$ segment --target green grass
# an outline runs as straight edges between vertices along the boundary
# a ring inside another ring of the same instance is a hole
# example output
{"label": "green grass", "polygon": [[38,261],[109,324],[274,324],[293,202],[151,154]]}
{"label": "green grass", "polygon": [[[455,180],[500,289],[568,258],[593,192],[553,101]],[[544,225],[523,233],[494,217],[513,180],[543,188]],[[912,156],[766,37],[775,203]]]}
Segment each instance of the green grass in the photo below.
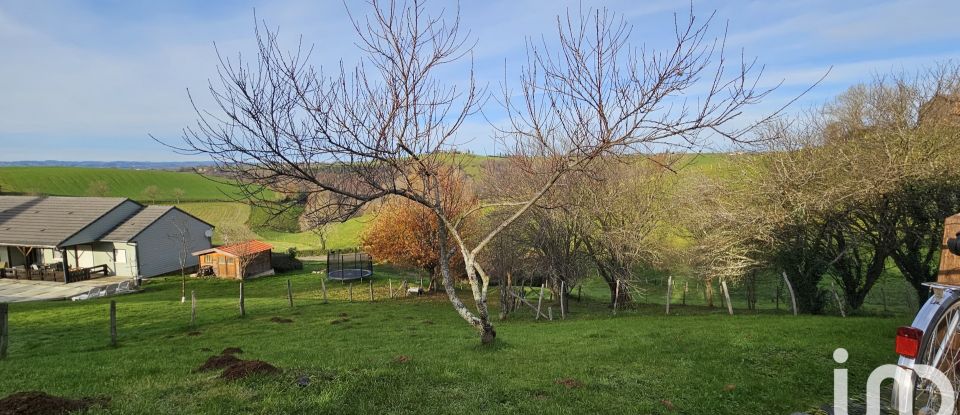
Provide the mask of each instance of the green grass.
{"label": "green grass", "polygon": [[[219,230],[237,230],[250,239],[261,239],[274,245],[275,251],[284,251],[291,247],[295,247],[301,250],[320,250],[320,238],[312,231],[296,232],[287,232],[275,230],[264,225],[265,220],[263,216],[265,212],[261,211],[259,219],[254,217],[252,213],[257,210],[245,204],[234,202],[198,202],[194,203],[180,203],[178,207],[212,224]],[[359,235],[369,221],[370,217],[361,217],[330,225],[327,235],[326,249],[334,249],[353,248],[359,245]],[[223,243],[221,232],[215,232],[214,243]],[[285,218],[288,228],[293,219]],[[259,220],[259,225],[255,222]]]}
{"label": "green grass", "polygon": [[[334,223],[329,226],[326,235],[326,249],[337,249],[354,248],[360,246],[360,235],[372,218],[367,216],[361,216],[342,223]],[[264,229],[257,231],[260,235],[274,245],[276,250],[285,250],[293,245],[301,250],[309,249],[314,250],[320,250],[320,239],[314,232],[308,231],[292,233],[275,231],[270,229]]]}
{"label": "green grass", "polygon": [[[484,347],[443,297],[386,299],[388,277],[396,287],[400,273],[379,267],[375,303],[369,303],[366,286],[354,286],[354,302],[348,302],[348,285],[328,283],[330,303],[322,304],[319,278],[307,273],[258,279],[246,284],[248,317],[239,319],[236,304],[237,282],[214,280],[190,280],[188,289],[195,291],[199,300],[198,326],[188,327],[190,306],[179,304],[179,281],[175,278],[150,281],[143,293],[117,297],[120,347],[108,347],[107,300],[11,305],[10,356],[0,363],[0,396],[31,389],[71,397],[106,395],[113,398],[105,413],[392,413],[533,413],[556,414],[591,413],[787,413],[819,406],[832,400],[833,349],[844,346],[850,353],[851,396],[862,392],[868,373],[878,365],[894,361],[892,346],[894,332],[907,318],[792,316],[774,312],[733,316],[701,307],[678,307],[684,315],[664,317],[660,305],[643,306],[612,316],[600,301],[573,302],[568,320],[538,323],[522,310],[496,326],[500,337],[494,347]],[[192,370],[225,347],[241,347],[243,359],[262,359],[284,369],[279,376],[259,377],[232,383],[217,378],[215,373],[196,373]],[[296,308],[286,306],[285,291],[288,277],[293,283]],[[300,389],[295,382],[301,375],[310,377],[312,385]],[[292,325],[269,322],[274,316],[294,319]],[[569,389],[556,381],[569,378],[581,386]],[[661,401],[668,400],[677,408],[669,412]]]}
{"label": "green grass", "polygon": [[107,196],[128,198],[149,203],[154,202],[142,193],[148,186],[157,186],[159,191],[157,201],[175,201],[174,188],[185,191],[181,201],[214,200],[230,200],[225,194],[232,195],[236,192],[232,186],[219,184],[195,173],[153,170],[111,169],[60,167],[2,167],[0,171],[0,188],[5,193],[13,193],[66,196],[88,196],[91,183],[101,181],[107,184]]}

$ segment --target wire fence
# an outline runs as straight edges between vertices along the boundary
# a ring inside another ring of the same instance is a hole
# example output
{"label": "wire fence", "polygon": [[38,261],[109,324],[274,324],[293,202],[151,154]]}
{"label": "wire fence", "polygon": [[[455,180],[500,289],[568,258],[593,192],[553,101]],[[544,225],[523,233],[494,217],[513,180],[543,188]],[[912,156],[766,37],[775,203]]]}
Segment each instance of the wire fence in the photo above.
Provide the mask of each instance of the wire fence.
{"label": "wire fence", "polygon": [[[865,313],[870,314],[914,314],[922,303],[913,287],[899,276],[885,275],[871,288],[859,310],[850,310],[842,289],[828,277],[819,283],[823,296],[823,314],[841,315],[841,303],[845,314]],[[671,305],[708,306],[726,308],[726,300],[719,281],[712,281],[712,287],[703,279],[684,276],[652,276],[634,280],[631,284],[631,294],[636,303],[666,305],[669,286],[672,282],[672,288],[669,292]],[[732,308],[736,311],[791,311],[791,298],[782,276],[770,273],[727,283]],[[587,280],[583,285],[595,300],[606,300],[610,299],[609,290],[603,281]]]}

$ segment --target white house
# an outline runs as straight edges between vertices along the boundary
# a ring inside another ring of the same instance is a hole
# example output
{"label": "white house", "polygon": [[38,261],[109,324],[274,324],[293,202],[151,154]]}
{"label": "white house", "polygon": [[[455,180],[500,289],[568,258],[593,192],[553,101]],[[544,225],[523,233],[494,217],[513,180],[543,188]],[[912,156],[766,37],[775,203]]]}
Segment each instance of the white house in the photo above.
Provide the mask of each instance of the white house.
{"label": "white house", "polygon": [[190,253],[210,248],[213,226],[175,207],[169,206],[145,206],[125,198],[0,196],[0,278],[36,279],[69,282],[101,275],[111,275],[135,277],[150,277],[180,270],[182,257],[186,266],[197,266],[197,259]]}

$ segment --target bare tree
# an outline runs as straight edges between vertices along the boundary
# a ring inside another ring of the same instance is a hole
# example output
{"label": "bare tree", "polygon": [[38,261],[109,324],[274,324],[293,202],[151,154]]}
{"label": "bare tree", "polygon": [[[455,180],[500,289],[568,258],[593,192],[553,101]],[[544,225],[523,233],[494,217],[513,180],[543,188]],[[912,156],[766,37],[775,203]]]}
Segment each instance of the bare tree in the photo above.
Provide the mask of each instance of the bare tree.
{"label": "bare tree", "polygon": [[141,192],[141,196],[145,199],[152,203],[156,203],[160,196],[160,191],[157,185],[149,185]]}
{"label": "bare tree", "polygon": [[180,204],[181,199],[185,196],[186,192],[183,189],[179,188],[175,188],[172,190],[172,194],[175,200],[176,204]]}
{"label": "bare tree", "polygon": [[104,197],[109,195],[110,191],[109,185],[105,181],[101,180],[94,180],[89,183],[86,192],[88,196],[100,197]]}
{"label": "bare tree", "polygon": [[666,157],[660,157],[657,164],[649,163],[635,157],[606,163],[598,167],[593,176],[583,176],[573,192],[580,222],[583,242],[589,257],[608,286],[610,293],[610,304],[628,305],[632,300],[629,288],[638,286],[633,271],[642,265],[655,266],[662,255],[662,241],[658,242],[653,234],[663,219],[661,213],[667,198],[665,188],[667,184],[663,176],[664,170],[659,166],[675,163]]}
{"label": "bare tree", "polygon": [[186,274],[187,262],[192,255],[191,248],[191,243],[192,239],[189,226],[185,219],[173,219],[169,222],[173,225],[173,232],[168,234],[168,238],[172,240],[177,246],[178,261],[180,266],[181,280],[181,304],[185,303],[186,299]]}
{"label": "bare tree", "polygon": [[[501,102],[510,117],[496,135],[511,149],[508,158],[533,173],[528,194],[505,193],[452,219],[443,204],[437,173],[446,166],[459,164],[457,131],[467,118],[479,109],[485,93],[476,85],[471,68],[464,68],[462,86],[442,82],[437,72],[462,60],[472,49],[461,31],[458,14],[431,16],[420,0],[384,3],[370,0],[371,15],[361,18],[351,15],[364,56],[363,62],[350,70],[343,65],[330,76],[309,65],[309,48],[285,52],[278,43],[276,32],[257,26],[258,53],[254,61],[221,57],[220,80],[209,88],[217,107],[215,113],[197,109],[199,122],[185,131],[183,151],[211,156],[219,169],[237,181],[247,198],[280,212],[291,204],[278,206],[264,191],[295,188],[304,194],[324,194],[324,203],[307,212],[318,223],[348,219],[369,203],[391,195],[406,198],[431,209],[441,223],[438,240],[452,239],[463,260],[474,303],[473,311],[457,296],[448,265],[441,267],[447,294],[457,313],[480,332],[482,343],[492,342],[496,335],[488,313],[487,291],[490,278],[477,259],[496,236],[519,219],[550,192],[560,179],[572,172],[589,170],[595,159],[627,153],[650,154],[653,149],[695,147],[707,132],[738,142],[750,128],[725,127],[768,92],[754,89],[757,69],[750,61],[729,66],[722,41],[709,36],[710,19],[700,22],[693,15],[677,21],[674,42],[663,51],[637,50],[629,43],[630,27],[620,16],[605,10],[584,10],[557,19],[560,46],[557,54],[528,41],[528,62],[520,81],[520,99],[514,99],[506,81]],[[510,211],[504,219],[474,241],[463,237],[459,229],[463,218],[496,207]],[[446,264],[453,247],[440,244],[441,264]]]}

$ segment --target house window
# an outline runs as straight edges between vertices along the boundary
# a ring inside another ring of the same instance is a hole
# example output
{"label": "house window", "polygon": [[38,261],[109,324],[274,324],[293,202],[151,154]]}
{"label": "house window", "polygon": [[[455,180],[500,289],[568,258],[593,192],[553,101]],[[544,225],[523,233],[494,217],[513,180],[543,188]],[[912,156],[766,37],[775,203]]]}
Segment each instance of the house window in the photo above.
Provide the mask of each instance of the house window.
{"label": "house window", "polygon": [[114,249],[114,262],[117,263],[125,263],[127,262],[126,257],[126,251],[122,249]]}
{"label": "house window", "polygon": [[53,249],[52,252],[52,258],[55,259],[62,259],[62,255],[61,251],[57,250],[58,249]]}

